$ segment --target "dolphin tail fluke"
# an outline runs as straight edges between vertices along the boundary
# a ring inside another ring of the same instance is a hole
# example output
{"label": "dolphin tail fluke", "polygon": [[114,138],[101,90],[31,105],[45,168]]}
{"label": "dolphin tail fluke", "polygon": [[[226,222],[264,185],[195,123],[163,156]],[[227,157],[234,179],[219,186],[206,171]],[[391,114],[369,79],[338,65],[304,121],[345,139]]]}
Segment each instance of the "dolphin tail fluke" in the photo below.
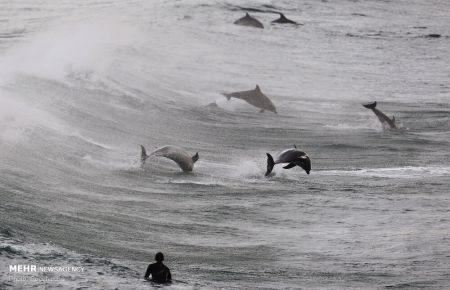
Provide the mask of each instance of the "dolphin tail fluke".
{"label": "dolphin tail fluke", "polygon": [[222,93],[222,95],[226,97],[228,101],[231,99],[231,95],[230,94]]}
{"label": "dolphin tail fluke", "polygon": [[196,152],[196,154],[192,156],[192,160],[194,164],[197,160],[198,162],[199,156],[198,152]]}
{"label": "dolphin tail fluke", "polygon": [[376,107],[377,103],[376,101],[374,102],[373,102],[362,104],[365,108],[370,109],[374,109]]}
{"label": "dolphin tail fluke", "polygon": [[275,163],[272,156],[268,153],[266,153],[267,157],[267,172],[266,170],[265,176],[268,176],[272,171],[275,164]]}
{"label": "dolphin tail fluke", "polygon": [[140,145],[141,149],[141,166],[143,166],[144,165],[146,160],[149,156],[147,155],[145,147],[142,145]]}

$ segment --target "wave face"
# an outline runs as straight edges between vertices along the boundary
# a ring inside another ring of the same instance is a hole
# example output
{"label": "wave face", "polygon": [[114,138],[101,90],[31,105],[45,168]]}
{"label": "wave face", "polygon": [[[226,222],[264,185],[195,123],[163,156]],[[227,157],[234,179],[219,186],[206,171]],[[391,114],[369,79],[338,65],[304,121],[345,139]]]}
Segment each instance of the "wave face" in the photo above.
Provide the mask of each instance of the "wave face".
{"label": "wave face", "polygon": [[[447,1],[433,1],[433,5],[418,1],[157,1],[14,1],[0,0],[0,35],[0,213],[2,232],[1,265],[30,259],[38,264],[57,266],[67,261],[88,267],[91,273],[66,279],[61,287],[113,288],[115,284],[134,289],[149,287],[139,279],[156,251],[163,251],[175,277],[189,284],[174,284],[177,289],[237,289],[336,288],[423,287],[446,288],[450,277],[445,271],[450,262],[448,250],[450,163],[450,90],[448,79],[449,36],[427,39],[426,34],[450,32]],[[183,174],[171,160],[150,157],[143,169],[139,165],[140,143],[149,151],[170,143],[201,154],[192,174]],[[266,152],[275,155],[294,144],[309,154],[313,163],[310,176],[298,167],[287,171],[276,164],[272,178],[265,178]],[[227,101],[220,93],[253,89],[257,83],[278,109],[277,115],[260,110],[238,100]],[[383,131],[375,115],[360,104],[374,100],[378,101],[378,108],[389,116],[395,115],[402,129],[398,131]],[[263,31],[231,24],[247,9],[266,25]],[[278,10],[304,26],[269,25]]]}

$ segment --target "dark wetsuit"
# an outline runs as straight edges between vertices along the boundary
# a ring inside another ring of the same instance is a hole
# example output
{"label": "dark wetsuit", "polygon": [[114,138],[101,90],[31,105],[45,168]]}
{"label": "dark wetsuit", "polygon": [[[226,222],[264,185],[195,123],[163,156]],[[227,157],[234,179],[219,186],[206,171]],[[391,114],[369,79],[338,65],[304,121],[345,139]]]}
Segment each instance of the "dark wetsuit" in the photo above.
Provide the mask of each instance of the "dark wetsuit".
{"label": "dark wetsuit", "polygon": [[166,266],[161,262],[155,262],[157,263],[150,264],[147,269],[145,276],[145,279],[148,279],[151,273],[152,279],[150,279],[154,282],[159,283],[164,283],[171,282],[171,274],[169,268]]}

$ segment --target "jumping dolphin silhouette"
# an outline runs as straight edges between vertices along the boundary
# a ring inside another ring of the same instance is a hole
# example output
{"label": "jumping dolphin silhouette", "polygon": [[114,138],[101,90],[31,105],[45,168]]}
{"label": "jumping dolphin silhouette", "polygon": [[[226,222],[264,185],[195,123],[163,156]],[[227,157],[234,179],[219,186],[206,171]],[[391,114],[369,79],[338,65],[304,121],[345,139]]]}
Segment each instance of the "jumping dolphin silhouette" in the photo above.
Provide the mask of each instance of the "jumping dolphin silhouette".
{"label": "jumping dolphin silhouette", "polygon": [[286,18],[284,14],[279,12],[280,17],[277,19],[272,21],[272,23],[285,24],[291,24],[300,25],[300,24],[287,18]]}
{"label": "jumping dolphin silhouette", "polygon": [[147,155],[145,147],[142,145],[140,145],[141,149],[141,165],[144,165],[147,158],[151,156],[162,156],[170,159],[177,163],[180,168],[185,172],[192,172],[194,164],[199,158],[198,151],[195,155],[191,156],[189,154],[186,150],[180,147],[176,146],[169,145],[158,148],[149,155]]}
{"label": "jumping dolphin silhouette", "polygon": [[362,104],[365,108],[370,109],[371,109],[378,118],[382,125],[384,129],[397,129],[397,127],[395,123],[395,118],[393,115],[392,119],[391,119],[383,113],[376,108],[377,102],[375,102],[377,101],[373,102]]}
{"label": "jumping dolphin silhouette", "polygon": [[250,16],[247,12],[246,15],[243,17],[235,21],[234,24],[238,25],[255,27],[258,28],[264,28],[263,24],[255,18]]}
{"label": "jumping dolphin silhouette", "polygon": [[272,102],[267,96],[263,94],[259,86],[256,85],[255,89],[246,91],[241,91],[230,93],[222,93],[229,101],[232,97],[243,100],[252,105],[256,107],[261,109],[260,114],[266,110],[273,112],[277,114],[276,108]]}
{"label": "jumping dolphin silhouette", "polygon": [[310,174],[311,166],[311,162],[309,156],[305,152],[298,150],[294,143],[294,148],[289,149],[282,151],[275,161],[272,156],[268,153],[266,153],[267,157],[267,170],[264,176],[268,176],[272,171],[275,164],[283,163],[287,163],[289,164],[283,167],[285,169],[289,169],[298,166],[305,170],[307,174]]}

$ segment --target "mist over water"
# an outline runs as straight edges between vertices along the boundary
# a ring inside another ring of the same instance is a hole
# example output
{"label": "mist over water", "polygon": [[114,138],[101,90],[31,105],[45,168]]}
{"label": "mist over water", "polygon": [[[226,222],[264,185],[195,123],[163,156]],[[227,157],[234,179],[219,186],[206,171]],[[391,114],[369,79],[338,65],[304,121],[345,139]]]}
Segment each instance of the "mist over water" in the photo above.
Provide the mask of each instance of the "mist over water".
{"label": "mist over water", "polygon": [[[6,271],[10,264],[69,265],[86,267],[88,272],[70,275],[49,286],[133,289],[149,288],[142,278],[146,267],[157,251],[163,251],[174,278],[185,282],[169,286],[174,289],[338,289],[421,288],[443,289],[450,286],[449,265],[450,110],[449,106],[450,6],[446,1],[222,1],[0,1],[0,267]],[[168,143],[201,155],[192,174],[185,174],[169,159],[152,157],[140,168],[140,143],[150,152]],[[275,156],[294,144],[309,155],[313,164],[310,176],[299,168],[287,170],[276,164],[273,177],[265,178],[266,152]],[[275,105],[279,114],[264,112],[238,99],[228,100],[220,93],[253,89],[258,84]],[[377,108],[400,123],[399,131],[384,131],[376,116],[360,104],[377,100]],[[246,13],[242,8],[257,9],[268,13],[250,12],[266,26],[264,30],[231,24]],[[281,11],[304,26],[282,26],[269,24],[279,16],[269,11]],[[22,286],[28,288],[42,287],[41,283],[15,284],[4,279],[0,287]],[[425,37],[433,33],[442,34],[440,38]]]}

